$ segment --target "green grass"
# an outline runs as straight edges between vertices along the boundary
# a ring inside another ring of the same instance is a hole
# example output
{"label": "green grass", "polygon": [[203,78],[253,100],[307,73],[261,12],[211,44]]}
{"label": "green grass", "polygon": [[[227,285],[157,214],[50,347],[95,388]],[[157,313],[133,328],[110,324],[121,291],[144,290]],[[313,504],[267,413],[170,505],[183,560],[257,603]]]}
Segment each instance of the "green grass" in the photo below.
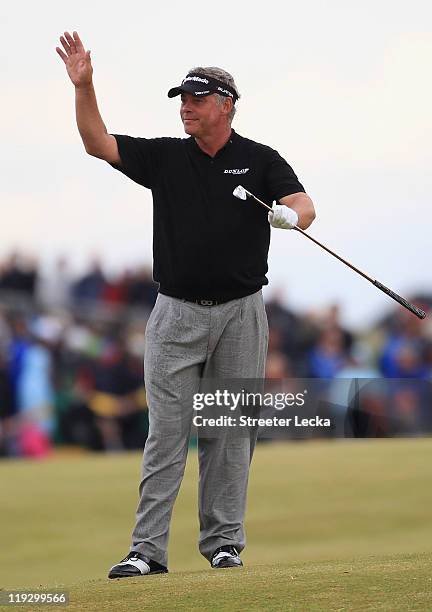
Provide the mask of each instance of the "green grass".
{"label": "green grass", "polygon": [[107,569],[127,553],[136,504],[140,464],[140,454],[109,456],[90,455],[57,457],[41,463],[0,462],[1,505],[0,585],[1,589],[62,588],[71,590],[70,610],[246,610],[432,610],[432,484],[431,439],[407,439],[266,444],[258,446],[251,470],[247,522],[248,546],[242,555],[245,569],[212,571],[197,550],[197,452],[191,451],[183,485],[174,512],[170,543],[170,575],[111,581],[106,580]]}

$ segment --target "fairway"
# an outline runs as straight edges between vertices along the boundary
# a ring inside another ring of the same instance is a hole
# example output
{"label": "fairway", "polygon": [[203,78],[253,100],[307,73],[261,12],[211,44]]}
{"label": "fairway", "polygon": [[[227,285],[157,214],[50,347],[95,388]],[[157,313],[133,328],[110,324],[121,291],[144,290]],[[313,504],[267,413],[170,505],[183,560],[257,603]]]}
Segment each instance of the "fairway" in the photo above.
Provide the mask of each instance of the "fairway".
{"label": "fairway", "polygon": [[252,464],[247,519],[248,545],[242,556],[246,567],[242,570],[211,570],[197,550],[197,452],[191,449],[183,485],[174,511],[170,544],[170,575],[107,581],[107,569],[127,553],[137,500],[140,454],[58,456],[42,463],[8,462],[0,463],[0,483],[2,487],[1,519],[0,582],[1,589],[64,588],[71,592],[70,610],[197,610],[432,610],[432,472],[430,439],[344,440],[259,445]]}

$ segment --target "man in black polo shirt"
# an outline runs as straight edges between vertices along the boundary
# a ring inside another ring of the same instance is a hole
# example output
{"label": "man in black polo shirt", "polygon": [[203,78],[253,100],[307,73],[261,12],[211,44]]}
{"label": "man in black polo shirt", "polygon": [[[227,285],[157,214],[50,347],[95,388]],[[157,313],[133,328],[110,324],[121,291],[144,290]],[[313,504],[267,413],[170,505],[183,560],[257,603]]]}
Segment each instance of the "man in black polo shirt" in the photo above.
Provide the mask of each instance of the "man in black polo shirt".
{"label": "man in black polo shirt", "polygon": [[[90,56],[75,32],[60,38],[64,50],[57,49],[75,86],[77,124],[87,152],[108,162],[131,179],[152,191],[154,216],[154,278],[159,284],[159,294],[146,328],[145,380],[149,409],[150,428],[144,451],[140,498],[129,554],[109,571],[110,579],[166,572],[169,522],[184,470],[193,413],[193,395],[199,391],[201,378],[259,379],[264,377],[268,330],[261,289],[266,283],[267,261],[271,225],[278,228],[309,227],[315,216],[313,204],[288,163],[273,149],[240,136],[230,127],[239,93],[231,75],[219,68],[195,68],[187,74],[181,84],[168,92],[169,97],[181,96],[180,115],[188,139],[162,138],[148,139],[108,134],[98,110],[92,79]],[[244,518],[249,467],[256,437],[229,436],[227,432],[213,438],[199,437],[198,447],[200,471],[199,487],[200,551],[215,568],[242,566],[239,553],[245,547]],[[240,202],[232,194],[239,182],[265,202],[279,201],[269,214],[259,206]]]}

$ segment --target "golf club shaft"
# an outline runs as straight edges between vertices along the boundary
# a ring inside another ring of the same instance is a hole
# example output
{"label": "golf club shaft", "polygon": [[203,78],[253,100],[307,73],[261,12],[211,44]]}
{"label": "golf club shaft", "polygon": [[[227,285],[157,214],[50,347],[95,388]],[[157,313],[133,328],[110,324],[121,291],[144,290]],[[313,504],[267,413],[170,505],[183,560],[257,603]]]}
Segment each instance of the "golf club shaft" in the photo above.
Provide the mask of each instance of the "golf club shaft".
{"label": "golf club shaft", "polygon": [[[377,280],[372,278],[349,262],[318,241],[299,227],[296,226],[292,229],[296,230],[319,246],[360,275],[397,302],[415,315],[420,319],[425,319],[426,314],[423,310],[410,303]],[[245,189],[246,194],[255,199],[260,204],[270,211],[273,209],[267,204],[262,201],[249,191]]]}

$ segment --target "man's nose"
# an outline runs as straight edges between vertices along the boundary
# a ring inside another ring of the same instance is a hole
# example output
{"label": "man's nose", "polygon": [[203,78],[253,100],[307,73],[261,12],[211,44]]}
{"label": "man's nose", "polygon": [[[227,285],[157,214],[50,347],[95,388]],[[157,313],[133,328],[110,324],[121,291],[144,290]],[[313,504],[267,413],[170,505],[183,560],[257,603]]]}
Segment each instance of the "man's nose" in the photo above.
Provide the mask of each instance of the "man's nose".
{"label": "man's nose", "polygon": [[192,110],[192,106],[193,102],[192,99],[188,97],[182,101],[182,106],[183,110]]}

